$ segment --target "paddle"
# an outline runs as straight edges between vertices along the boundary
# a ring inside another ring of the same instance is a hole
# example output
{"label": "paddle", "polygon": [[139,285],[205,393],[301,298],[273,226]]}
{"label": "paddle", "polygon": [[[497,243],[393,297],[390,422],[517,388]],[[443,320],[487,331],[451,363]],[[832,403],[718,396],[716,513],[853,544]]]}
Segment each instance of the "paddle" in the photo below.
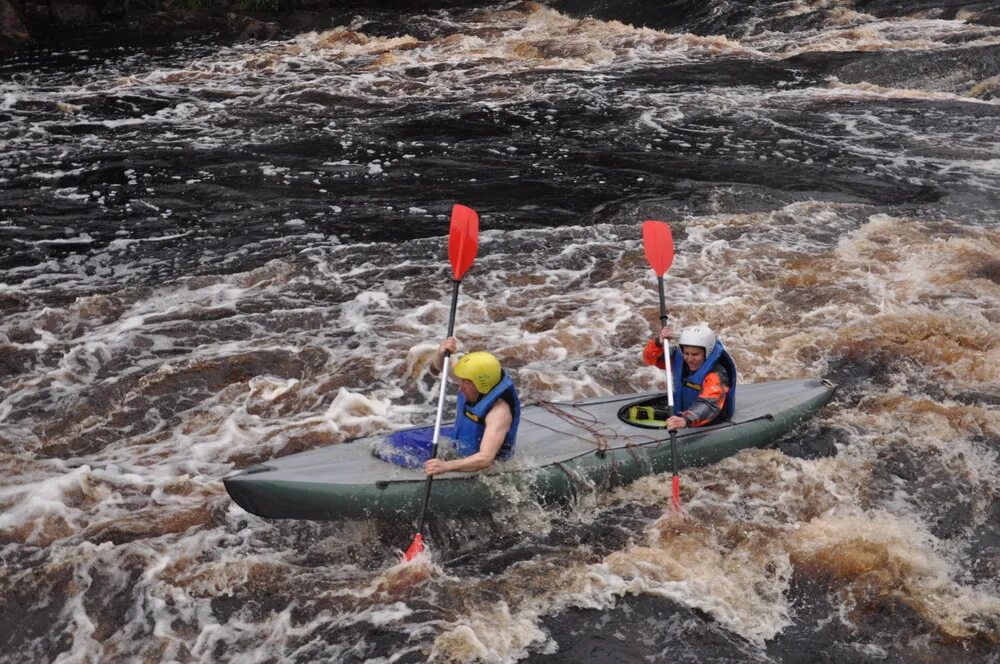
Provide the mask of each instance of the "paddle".
{"label": "paddle", "polygon": [[[478,243],[479,217],[475,211],[463,205],[457,204],[453,207],[450,227],[448,251],[453,273],[453,283],[447,337],[453,336],[460,282],[464,275],[471,266],[477,253]],[[433,476],[428,476],[416,533],[414,539],[403,556],[406,561],[412,560],[416,555],[424,550],[423,537],[422,533],[431,491]],[[442,376],[430,458],[435,458],[437,454],[447,383],[450,352],[445,351],[441,372]]]}
{"label": "paddle", "polygon": [[[643,244],[647,259],[657,276],[658,282],[661,327],[666,327],[667,323],[663,277],[671,265],[674,255],[672,235],[669,225],[660,221],[645,221],[642,226]],[[680,485],[677,453],[676,430],[669,430],[673,474],[672,481],[672,509],[677,512],[680,508]],[[669,416],[674,416],[674,387],[669,346],[664,348],[664,361],[666,372]]]}

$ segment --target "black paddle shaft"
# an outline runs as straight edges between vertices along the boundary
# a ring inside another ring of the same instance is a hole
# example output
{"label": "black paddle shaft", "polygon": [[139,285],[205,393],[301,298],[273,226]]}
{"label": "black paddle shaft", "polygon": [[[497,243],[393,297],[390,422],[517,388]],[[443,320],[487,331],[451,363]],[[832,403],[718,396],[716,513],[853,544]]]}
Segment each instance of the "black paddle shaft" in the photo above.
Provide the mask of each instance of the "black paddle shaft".
{"label": "black paddle shaft", "polygon": [[668,318],[665,306],[665,295],[663,281],[663,277],[658,277],[659,302],[660,306],[660,320],[662,328],[667,326]]}
{"label": "black paddle shaft", "polygon": [[[448,326],[447,337],[453,336],[456,316],[458,296],[459,294],[460,280],[453,280],[453,286],[450,309]],[[417,528],[417,533],[422,533],[427,509],[431,492],[433,476],[428,476],[426,482],[424,497]],[[437,440],[433,441],[430,458],[437,458],[438,445]],[[447,381],[448,376],[442,371],[441,381]],[[450,351],[446,350],[444,355],[446,358],[450,356]]]}
{"label": "black paddle shaft", "polygon": [[453,286],[450,309],[447,337],[453,336],[457,308],[457,304],[460,284],[460,280],[453,280]]}

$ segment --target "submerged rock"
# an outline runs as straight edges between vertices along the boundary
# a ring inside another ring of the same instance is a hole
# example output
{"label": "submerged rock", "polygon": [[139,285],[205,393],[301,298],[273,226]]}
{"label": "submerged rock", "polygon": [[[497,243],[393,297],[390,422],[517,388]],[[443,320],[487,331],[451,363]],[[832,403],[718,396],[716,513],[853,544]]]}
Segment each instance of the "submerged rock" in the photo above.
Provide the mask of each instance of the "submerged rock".
{"label": "submerged rock", "polygon": [[11,0],[0,0],[0,50],[16,47],[25,44],[30,40],[30,36],[22,20],[21,13]]}
{"label": "submerged rock", "polygon": [[[326,29],[337,17],[349,19],[364,2],[348,2],[344,0],[151,0],[139,4],[125,0],[0,0],[0,51],[11,50],[35,43],[43,45],[63,45],[67,43],[102,44],[127,42],[143,44],[201,36],[227,41],[267,40],[277,38],[281,32],[295,32]],[[433,0],[429,2],[412,0],[394,3],[398,8],[415,7],[425,9],[478,3],[464,0]],[[86,31],[77,30],[81,26],[87,26]]]}
{"label": "submerged rock", "polygon": [[97,23],[100,19],[100,13],[95,3],[86,1],[76,2],[69,0],[50,2],[49,7],[50,16],[53,22],[65,25],[87,25]]}

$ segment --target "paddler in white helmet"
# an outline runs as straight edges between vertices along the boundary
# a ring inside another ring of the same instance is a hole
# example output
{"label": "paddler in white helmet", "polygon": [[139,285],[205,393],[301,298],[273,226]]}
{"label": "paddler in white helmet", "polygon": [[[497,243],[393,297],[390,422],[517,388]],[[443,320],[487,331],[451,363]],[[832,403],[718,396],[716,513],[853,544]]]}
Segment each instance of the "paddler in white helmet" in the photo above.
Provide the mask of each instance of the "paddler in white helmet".
{"label": "paddler in white helmet", "polygon": [[[453,364],[450,373],[458,383],[459,390],[453,437],[456,458],[446,460],[433,458],[425,462],[426,475],[436,475],[447,472],[476,472],[488,468],[496,459],[505,460],[513,456],[520,415],[520,403],[516,388],[496,357],[486,351],[466,353]],[[446,352],[456,354],[458,345],[455,337],[449,337],[440,344],[434,366],[440,373]]]}
{"label": "paddler in white helmet", "polygon": [[[707,323],[683,328],[671,353],[674,395],[675,415],[666,420],[666,427],[671,430],[714,424],[731,418],[735,408],[736,367],[732,359]],[[673,330],[664,326],[657,337],[650,339],[643,351],[644,363],[665,369],[665,348],[674,337]]]}

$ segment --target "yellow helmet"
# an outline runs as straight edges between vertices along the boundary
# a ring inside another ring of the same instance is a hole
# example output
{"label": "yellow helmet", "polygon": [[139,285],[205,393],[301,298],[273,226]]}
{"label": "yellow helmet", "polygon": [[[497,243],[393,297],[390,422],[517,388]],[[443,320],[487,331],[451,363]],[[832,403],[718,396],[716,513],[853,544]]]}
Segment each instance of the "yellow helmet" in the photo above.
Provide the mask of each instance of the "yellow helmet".
{"label": "yellow helmet", "polygon": [[454,367],[454,373],[457,377],[469,380],[473,383],[479,393],[486,394],[501,381],[501,367],[497,357],[487,352],[478,351],[466,354],[457,361]]}

